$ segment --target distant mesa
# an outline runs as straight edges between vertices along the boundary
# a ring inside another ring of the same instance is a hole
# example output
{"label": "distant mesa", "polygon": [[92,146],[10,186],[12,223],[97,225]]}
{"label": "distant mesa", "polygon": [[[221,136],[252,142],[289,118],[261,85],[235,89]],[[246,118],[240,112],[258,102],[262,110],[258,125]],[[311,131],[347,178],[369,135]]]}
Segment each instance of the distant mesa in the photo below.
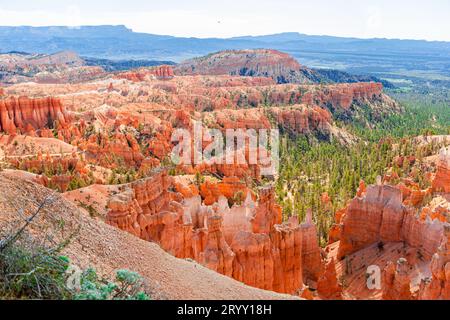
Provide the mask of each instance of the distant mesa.
{"label": "distant mesa", "polygon": [[298,84],[339,83],[372,82],[379,82],[388,87],[393,87],[392,83],[370,76],[360,76],[347,73],[343,71],[320,69],[312,69],[300,64],[294,57],[286,53],[271,49],[248,49],[246,50],[228,50],[218,52],[201,57],[188,60],[182,62],[175,67],[175,73],[181,75],[224,75],[237,76],[268,77],[273,79],[276,83],[281,84],[289,83]]}
{"label": "distant mesa", "polygon": [[162,80],[172,79],[174,75],[171,67],[174,63],[170,61],[138,60],[112,60],[84,57],[80,57],[77,53],[70,51],[64,51],[52,54],[42,54],[18,52],[11,52],[0,55],[0,75],[1,83],[8,84],[13,84],[27,82],[31,82],[47,84],[76,83],[93,80],[106,76],[111,72],[121,72],[125,70],[140,68],[151,68],[152,72],[157,79]]}
{"label": "distant mesa", "polygon": [[176,68],[176,73],[182,75],[222,75],[227,74],[233,76],[270,77],[278,83],[311,83],[312,81],[300,71],[307,69],[299,64],[294,58],[287,54],[276,50],[264,49],[256,49],[254,50],[231,50],[223,51],[212,54],[206,56],[185,61],[179,64]]}

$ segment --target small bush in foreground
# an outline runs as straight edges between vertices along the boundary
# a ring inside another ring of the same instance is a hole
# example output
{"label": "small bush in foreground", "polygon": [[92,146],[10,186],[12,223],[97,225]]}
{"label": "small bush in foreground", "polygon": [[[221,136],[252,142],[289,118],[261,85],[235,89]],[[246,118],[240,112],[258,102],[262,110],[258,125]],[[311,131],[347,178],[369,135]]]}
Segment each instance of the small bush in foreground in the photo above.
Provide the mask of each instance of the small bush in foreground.
{"label": "small bush in foreground", "polygon": [[70,265],[69,259],[64,256],[60,256],[57,252],[40,248],[28,249],[16,244],[0,252],[0,299],[34,299],[59,300],[150,300],[144,289],[144,279],[137,273],[126,270],[117,270],[114,282],[99,278],[95,270],[90,268],[81,272],[79,280],[80,288],[69,288],[68,280],[71,275],[67,272]]}

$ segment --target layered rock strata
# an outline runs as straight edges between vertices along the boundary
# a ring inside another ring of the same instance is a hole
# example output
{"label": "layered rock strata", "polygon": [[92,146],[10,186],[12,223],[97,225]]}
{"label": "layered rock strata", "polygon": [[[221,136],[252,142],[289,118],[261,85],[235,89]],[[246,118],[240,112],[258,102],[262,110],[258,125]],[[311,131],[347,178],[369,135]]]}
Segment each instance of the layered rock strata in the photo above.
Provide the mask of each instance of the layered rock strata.
{"label": "layered rock strata", "polygon": [[[132,183],[125,187],[123,191],[110,199],[108,206],[107,223],[133,234],[145,240],[157,242],[167,251],[179,258],[191,258],[211,269],[252,286],[278,292],[295,294],[303,290],[303,265],[320,270],[320,249],[317,244],[317,236],[313,234],[315,230],[309,221],[306,226],[300,225],[295,218],[281,225],[281,208],[275,204],[274,191],[272,187],[260,189],[258,202],[254,201],[249,191],[243,204],[230,207],[227,198],[222,195],[210,206],[204,205],[200,196],[196,196],[193,191],[192,197],[183,199],[181,194],[170,191],[174,187],[171,179],[163,169],[155,172],[152,177]],[[308,245],[311,240],[314,245]]]}

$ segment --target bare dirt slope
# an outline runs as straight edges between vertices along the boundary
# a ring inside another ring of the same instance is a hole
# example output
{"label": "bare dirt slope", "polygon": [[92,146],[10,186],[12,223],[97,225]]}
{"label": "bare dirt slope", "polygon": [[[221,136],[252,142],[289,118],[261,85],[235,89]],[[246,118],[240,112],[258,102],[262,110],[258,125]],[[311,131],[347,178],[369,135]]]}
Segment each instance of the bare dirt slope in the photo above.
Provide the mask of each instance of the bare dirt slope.
{"label": "bare dirt slope", "polygon": [[[160,248],[157,244],[146,242],[91,218],[79,211],[76,206],[67,201],[60,194],[55,194],[56,201],[48,206],[27,230],[27,235],[47,242],[58,242],[68,237],[75,232],[75,237],[65,250],[64,254],[68,255],[72,262],[83,268],[94,266],[101,274],[110,275],[116,270],[124,268],[138,272],[147,279],[151,286],[156,287],[160,296],[171,299],[280,299],[292,297],[282,295],[249,287],[232,279],[218,274],[195,263],[174,258]],[[8,177],[0,173],[0,235],[4,235],[9,230],[18,223],[19,215],[16,210],[21,208],[25,208],[25,215],[32,213],[36,209],[36,204],[53,192],[31,182]]]}

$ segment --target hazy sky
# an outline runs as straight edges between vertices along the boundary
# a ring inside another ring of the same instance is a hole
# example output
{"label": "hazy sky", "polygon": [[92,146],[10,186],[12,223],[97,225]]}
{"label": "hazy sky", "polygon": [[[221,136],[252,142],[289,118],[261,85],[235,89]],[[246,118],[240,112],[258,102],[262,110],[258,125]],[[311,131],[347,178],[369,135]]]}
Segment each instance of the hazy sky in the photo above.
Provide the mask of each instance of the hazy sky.
{"label": "hazy sky", "polygon": [[124,24],[135,31],[180,36],[205,37],[226,37],[242,35],[254,35],[269,34],[290,31],[318,35],[352,36],[365,38],[376,37],[439,40],[450,41],[450,0],[444,0],[275,0],[125,0],[12,0],[0,0],[0,25],[30,25],[34,26],[65,25],[77,26],[81,25]]}

